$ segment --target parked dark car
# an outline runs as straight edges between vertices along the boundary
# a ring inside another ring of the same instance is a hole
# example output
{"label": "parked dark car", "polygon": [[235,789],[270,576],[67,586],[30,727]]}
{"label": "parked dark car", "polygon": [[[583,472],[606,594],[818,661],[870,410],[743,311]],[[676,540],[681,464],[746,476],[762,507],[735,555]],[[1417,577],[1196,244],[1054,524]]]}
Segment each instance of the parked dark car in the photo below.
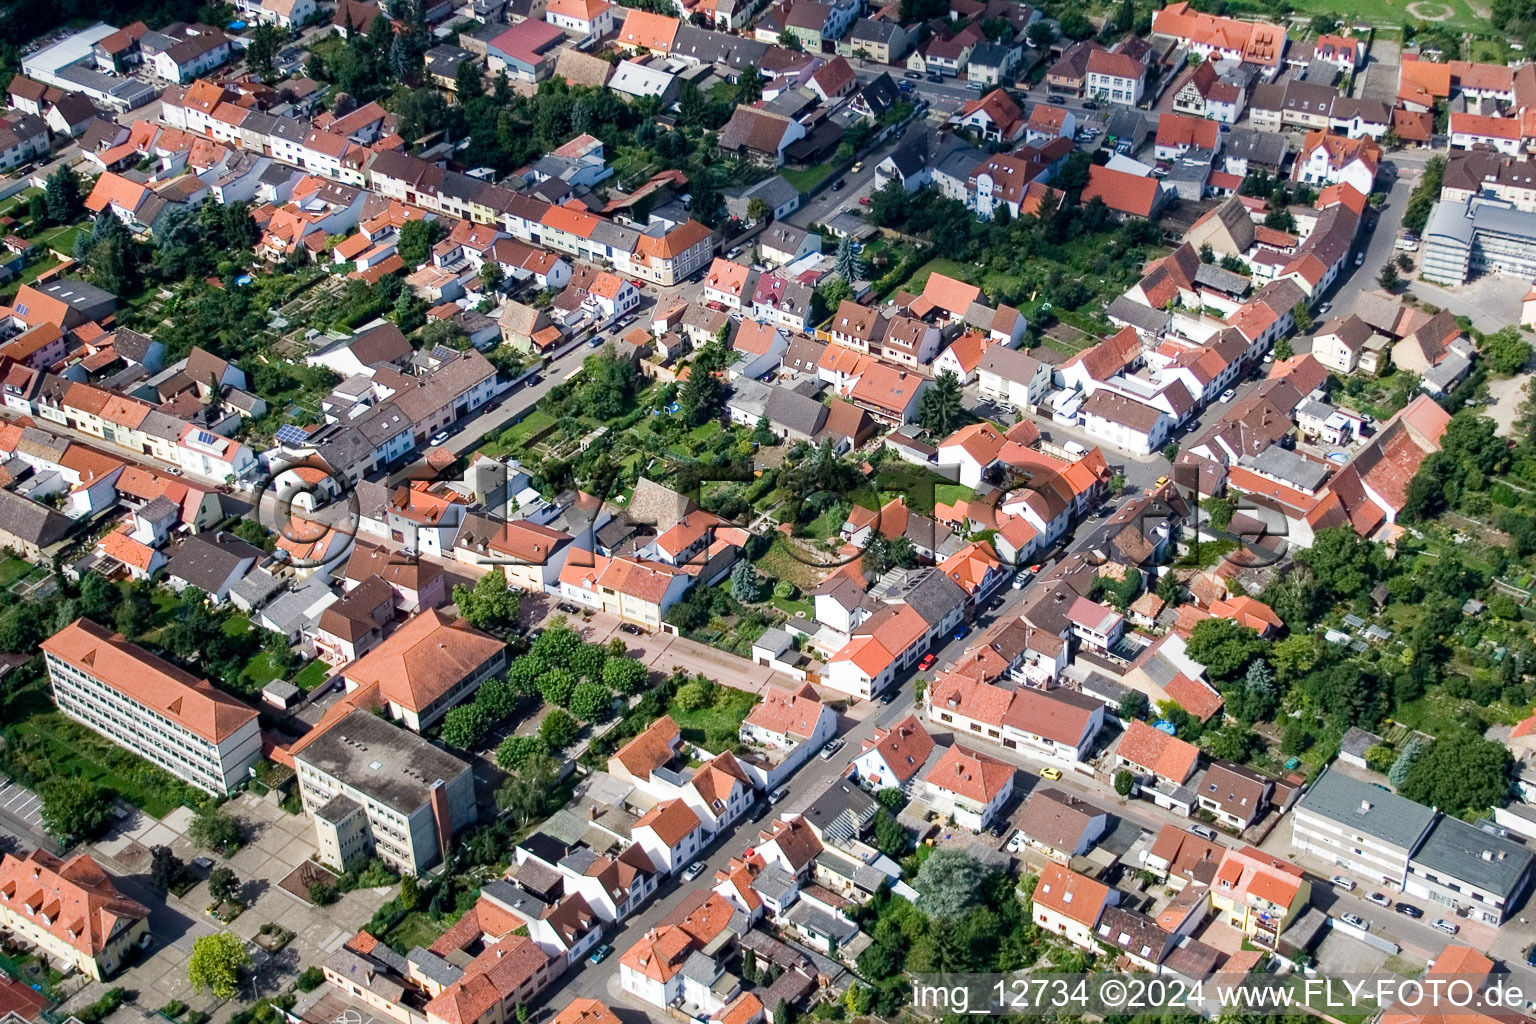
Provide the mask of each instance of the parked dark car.
{"label": "parked dark car", "polygon": [[624,623],[620,625],[620,630],[630,635],[638,636],[645,635],[645,630],[631,623]]}
{"label": "parked dark car", "polygon": [[1424,916],[1422,910],[1415,906],[1410,904],[1400,902],[1396,906],[1396,912],[1412,919],[1420,919]]}

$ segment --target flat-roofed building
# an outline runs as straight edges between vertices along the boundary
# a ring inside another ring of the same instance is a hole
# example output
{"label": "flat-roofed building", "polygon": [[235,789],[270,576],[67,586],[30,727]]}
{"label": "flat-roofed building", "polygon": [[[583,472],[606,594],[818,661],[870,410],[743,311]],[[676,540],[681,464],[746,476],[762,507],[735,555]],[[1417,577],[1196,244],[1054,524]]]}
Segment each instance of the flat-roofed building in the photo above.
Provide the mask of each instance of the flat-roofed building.
{"label": "flat-roofed building", "polygon": [[1327,770],[1319,777],[1297,805],[1293,817],[1293,849],[1317,855],[1333,866],[1343,868],[1373,881],[1403,889],[1411,856],[1434,821],[1434,810],[1334,770]]}
{"label": "flat-roofed building", "polygon": [[303,807],[315,820],[320,860],[340,868],[358,856],[377,855],[394,869],[415,874],[437,861],[451,836],[475,818],[473,782],[469,765],[416,735],[395,726],[360,707],[347,713],[294,755]]}

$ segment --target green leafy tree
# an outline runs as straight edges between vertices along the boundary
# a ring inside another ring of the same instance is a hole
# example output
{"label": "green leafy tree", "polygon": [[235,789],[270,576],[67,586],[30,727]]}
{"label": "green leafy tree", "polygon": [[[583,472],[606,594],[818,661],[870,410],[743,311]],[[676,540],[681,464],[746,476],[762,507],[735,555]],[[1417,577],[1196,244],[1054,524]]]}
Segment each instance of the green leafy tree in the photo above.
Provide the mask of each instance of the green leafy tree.
{"label": "green leafy tree", "polygon": [[235,872],[227,866],[220,865],[212,870],[208,879],[209,894],[217,903],[234,902],[238,895],[241,884]]}
{"label": "green leafy tree", "polygon": [[1385,773],[1389,771],[1395,759],[1391,748],[1383,744],[1373,744],[1365,750],[1365,759],[1367,768],[1378,773]]}
{"label": "green leafy tree", "polygon": [[605,686],[614,691],[623,694],[634,694],[644,690],[650,674],[643,662],[626,657],[610,657],[603,667],[602,674],[602,681]]}
{"label": "green leafy tree", "polygon": [[490,720],[484,709],[476,703],[469,703],[453,708],[444,716],[440,736],[444,744],[462,749],[467,749],[475,745],[484,735],[490,726]]}
{"label": "green leafy tree", "polygon": [[1117,706],[1117,716],[1121,721],[1126,722],[1145,719],[1149,711],[1148,701],[1145,693],[1138,690],[1131,690],[1122,697]]}
{"label": "green leafy tree", "polygon": [[540,755],[532,758],[506,780],[496,795],[497,806],[507,812],[521,825],[541,818],[549,811],[554,788],[559,779],[560,763],[552,756]]}
{"label": "green leafy tree", "polygon": [[1483,338],[1480,349],[1490,371],[1501,376],[1511,375],[1521,370],[1530,360],[1533,348],[1517,326],[1507,326]]}
{"label": "green leafy tree", "polygon": [[579,732],[579,723],[568,713],[561,709],[557,708],[550,711],[540,726],[539,735],[551,750],[560,750],[574,742]]}
{"label": "green leafy tree", "polygon": [[1114,790],[1123,798],[1129,797],[1135,785],[1135,777],[1130,771],[1122,769],[1116,772],[1113,777]]}
{"label": "green leafy tree", "polygon": [[1294,353],[1294,349],[1288,337],[1282,337],[1274,344],[1273,353],[1275,359],[1281,361],[1287,360],[1293,357]]}
{"label": "green leafy tree", "polygon": [[1231,722],[1214,731],[1206,733],[1202,741],[1206,749],[1212,756],[1237,763],[1248,761],[1260,747],[1258,739],[1248,727],[1240,723]]}
{"label": "green leafy tree", "polygon": [[929,917],[948,920],[958,919],[982,904],[993,871],[956,847],[939,847],[921,864],[913,884],[921,895],[916,907]]}
{"label": "green leafy tree", "polygon": [[874,827],[875,845],[885,855],[894,858],[904,857],[911,849],[911,840],[907,831],[892,814],[886,811],[881,811],[876,818]]}
{"label": "green leafy tree", "polygon": [[400,228],[396,252],[408,267],[418,267],[430,257],[432,246],[444,236],[446,230],[438,220],[414,219],[408,221]]}
{"label": "green leafy tree", "polygon": [[455,68],[455,84],[454,89],[456,97],[460,103],[467,103],[473,98],[483,96],[485,89],[484,76],[478,61],[474,60],[464,60]]}
{"label": "green leafy tree", "polygon": [[250,965],[251,959],[243,941],[237,936],[227,931],[196,938],[188,963],[188,980],[195,988],[210,990],[217,998],[228,999],[236,994],[241,971]]}
{"label": "green leafy tree", "polygon": [[1186,644],[1186,651],[1190,658],[1204,666],[1210,678],[1215,682],[1231,679],[1247,670],[1251,662],[1266,649],[1267,644],[1253,629],[1243,626],[1231,619],[1209,618],[1196,624]]}
{"label": "green leafy tree", "polygon": [[1200,500],[1200,507],[1208,513],[1210,525],[1217,530],[1225,531],[1228,527],[1237,510],[1237,503],[1233,498],[1225,496],[1213,496]]}
{"label": "green leafy tree", "polygon": [[480,577],[471,589],[457,584],[453,589],[453,599],[461,615],[475,628],[497,631],[507,630],[516,625],[521,603],[521,591],[509,587],[504,571],[498,567]]}
{"label": "green leafy tree", "polygon": [[846,1010],[855,1016],[862,1016],[869,1013],[873,1000],[873,993],[871,989],[856,982],[846,990],[844,999]]}
{"label": "green leafy tree", "polygon": [[564,668],[553,668],[544,672],[539,681],[540,694],[546,702],[557,707],[567,706],[577,683],[577,678],[573,672]]}
{"label": "green leafy tree", "polygon": [[957,375],[951,371],[942,371],[924,391],[919,401],[918,421],[923,428],[936,435],[947,436],[959,425],[964,416],[961,384]]}
{"label": "green leafy tree", "polygon": [[753,223],[760,223],[767,220],[772,211],[767,201],[759,197],[753,197],[748,203],[746,212],[748,220]]}
{"label": "green leafy tree", "polygon": [[726,395],[723,372],[729,360],[729,350],[717,339],[702,346],[689,366],[689,375],[677,397],[681,413],[690,426],[700,426],[718,416]]}
{"label": "green leafy tree", "polygon": [[1401,276],[1398,269],[1389,261],[1383,265],[1378,275],[1377,280],[1381,287],[1389,292],[1395,291],[1401,282]]}
{"label": "green leafy tree", "polygon": [[242,828],[234,817],[212,803],[205,805],[194,817],[188,828],[188,837],[197,845],[229,856],[242,843]]}
{"label": "green leafy tree", "polygon": [[415,875],[406,874],[402,877],[398,897],[401,907],[408,912],[415,910],[420,906],[420,895],[419,884]]}
{"label": "green leafy tree", "polygon": [[99,835],[110,819],[112,807],[111,795],[88,780],[78,776],[67,776],[50,780],[40,788],[39,795],[41,799],[40,813],[43,827],[62,844],[67,846]]}
{"label": "green leafy tree", "polygon": [[713,704],[716,689],[714,683],[706,677],[699,675],[678,687],[673,700],[682,711],[698,711]]}
{"label": "green leafy tree", "polygon": [[1414,232],[1422,232],[1426,226],[1428,217],[1434,205],[1439,199],[1446,167],[1446,158],[1442,155],[1436,155],[1428,160],[1404,208],[1403,227]]}
{"label": "green leafy tree", "polygon": [[495,756],[498,766],[508,771],[518,771],[525,767],[529,760],[537,756],[549,756],[548,744],[539,736],[514,736],[507,737],[498,747]]}
{"label": "green leafy tree", "polygon": [[1303,333],[1310,332],[1313,328],[1314,322],[1305,300],[1298,300],[1293,310],[1293,317],[1297,330]]}
{"label": "green leafy tree", "polygon": [[493,678],[485,681],[476,692],[474,703],[481,708],[492,723],[498,722],[512,715],[517,709],[520,695],[505,678]]}
{"label": "green leafy tree", "polygon": [[570,704],[570,712],[582,721],[597,721],[608,716],[612,709],[612,693],[600,683],[588,681],[577,685],[573,692]]}
{"label": "green leafy tree", "polygon": [[601,351],[584,359],[578,389],[578,398],[582,410],[597,419],[605,420],[615,418],[623,412],[634,391],[636,380],[636,368],[627,360],[621,359],[606,345]]}
{"label": "green leafy tree", "polygon": [[1076,8],[1072,8],[1065,11],[1059,19],[1060,30],[1065,37],[1075,40],[1082,40],[1087,39],[1094,35],[1096,30],[1093,24],[1081,10]]}
{"label": "green leafy tree", "polygon": [[1503,744],[1470,732],[1440,736],[1432,747],[1409,768],[1400,791],[1403,795],[1424,805],[1437,807],[1445,813],[1457,815],[1469,811],[1482,812],[1507,802],[1509,790],[1509,775],[1512,759],[1508,748]]}
{"label": "green leafy tree", "polygon": [[1359,536],[1351,527],[1345,525],[1316,531],[1312,546],[1297,553],[1297,561],[1311,570],[1318,590],[1332,601],[1351,600],[1369,590],[1376,581],[1379,570],[1379,548]]}

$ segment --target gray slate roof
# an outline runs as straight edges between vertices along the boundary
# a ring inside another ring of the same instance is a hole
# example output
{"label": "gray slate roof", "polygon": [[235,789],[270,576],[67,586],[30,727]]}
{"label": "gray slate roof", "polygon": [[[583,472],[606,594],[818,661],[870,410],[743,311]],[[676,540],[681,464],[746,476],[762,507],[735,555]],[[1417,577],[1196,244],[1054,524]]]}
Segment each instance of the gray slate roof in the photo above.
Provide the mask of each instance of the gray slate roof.
{"label": "gray slate roof", "polygon": [[1482,830],[1456,818],[1441,816],[1430,829],[1413,860],[1438,875],[1469,882],[1506,898],[1513,896],[1530,869],[1533,861],[1533,853],[1522,844]]}
{"label": "gray slate roof", "polygon": [[1298,804],[1299,808],[1339,824],[1353,832],[1370,836],[1401,849],[1411,849],[1434,818],[1434,810],[1329,768],[1319,777]]}

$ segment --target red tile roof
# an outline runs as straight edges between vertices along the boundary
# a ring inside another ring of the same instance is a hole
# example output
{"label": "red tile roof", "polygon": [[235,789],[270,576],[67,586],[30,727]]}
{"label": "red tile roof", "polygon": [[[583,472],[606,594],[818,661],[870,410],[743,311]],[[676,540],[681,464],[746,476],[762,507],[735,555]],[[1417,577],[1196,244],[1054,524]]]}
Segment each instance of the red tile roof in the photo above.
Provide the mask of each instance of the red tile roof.
{"label": "red tile roof", "polygon": [[88,854],[77,854],[66,861],[42,850],[34,850],[24,858],[7,853],[0,862],[0,898],[10,910],[55,939],[91,957],[104,952],[108,941],[121,930],[149,917],[149,909],[118,892],[112,878]]}
{"label": "red tile roof", "polygon": [[214,688],[207,680],[198,679],[88,619],[79,618],[40,644],[43,650],[72,665],[208,741],[218,744],[258,717],[256,710]]}
{"label": "red tile roof", "polygon": [[1115,752],[1117,756],[1149,770],[1158,776],[1180,785],[1189,778],[1198,764],[1199,750],[1195,745],[1179,739],[1138,720],[1132,720],[1116,747]]}

